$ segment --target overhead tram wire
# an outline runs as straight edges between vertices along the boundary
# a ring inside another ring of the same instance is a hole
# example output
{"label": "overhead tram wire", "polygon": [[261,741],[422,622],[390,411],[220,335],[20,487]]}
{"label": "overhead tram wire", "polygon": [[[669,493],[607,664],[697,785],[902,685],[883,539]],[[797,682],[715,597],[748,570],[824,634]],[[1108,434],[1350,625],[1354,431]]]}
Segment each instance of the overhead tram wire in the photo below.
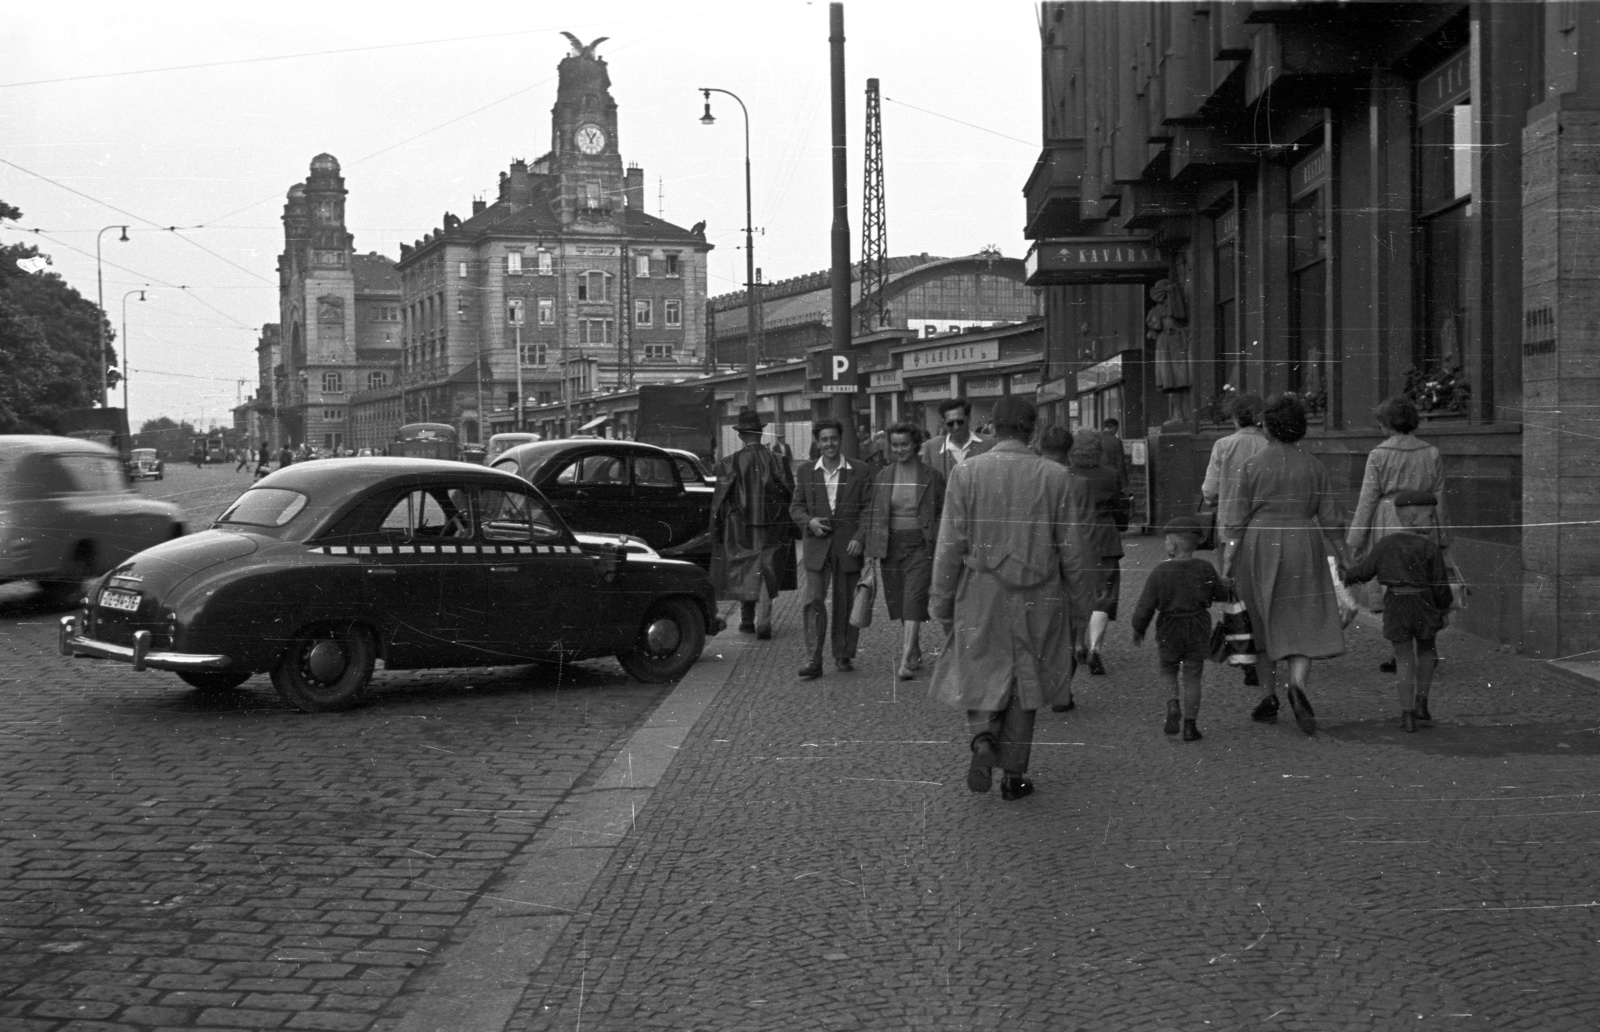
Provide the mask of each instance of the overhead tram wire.
{"label": "overhead tram wire", "polygon": [[885,96],[881,99],[886,102],[898,104],[929,115],[949,121],[1037,149],[1038,145],[1038,140],[1031,141],[1025,140],[973,123]]}

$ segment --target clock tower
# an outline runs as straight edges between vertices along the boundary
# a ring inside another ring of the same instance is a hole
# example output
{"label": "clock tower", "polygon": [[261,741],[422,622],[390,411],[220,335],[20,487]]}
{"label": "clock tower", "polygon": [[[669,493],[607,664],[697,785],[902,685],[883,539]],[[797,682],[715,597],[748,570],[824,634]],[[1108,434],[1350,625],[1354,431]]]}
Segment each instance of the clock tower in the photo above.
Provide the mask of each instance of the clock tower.
{"label": "clock tower", "polygon": [[569,34],[573,50],[558,65],[558,93],[552,112],[551,170],[556,182],[555,210],[562,226],[580,231],[617,232],[625,196],[624,174],[617,139],[617,107],[610,93],[610,82],[606,62],[593,53],[605,36],[585,45]]}

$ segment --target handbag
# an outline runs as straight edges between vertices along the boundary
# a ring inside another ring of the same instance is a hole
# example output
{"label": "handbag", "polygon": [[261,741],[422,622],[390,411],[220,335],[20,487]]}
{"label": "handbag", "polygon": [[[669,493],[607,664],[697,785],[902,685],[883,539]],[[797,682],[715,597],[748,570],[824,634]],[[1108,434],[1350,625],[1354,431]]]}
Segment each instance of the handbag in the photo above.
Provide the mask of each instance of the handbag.
{"label": "handbag", "polygon": [[1253,638],[1253,629],[1247,610],[1235,592],[1230,591],[1229,598],[1221,607],[1222,617],[1213,630],[1211,643],[1214,662],[1235,666],[1252,666],[1257,662],[1256,645]]}
{"label": "handbag", "polygon": [[1448,585],[1452,595],[1452,610],[1463,610],[1467,608],[1471,592],[1470,588],[1466,583],[1458,565],[1446,551],[1443,556],[1446,569]]}
{"label": "handbag", "polygon": [[858,628],[866,628],[871,625],[877,590],[878,578],[877,574],[878,564],[877,560],[871,560],[867,565],[856,587],[849,617],[849,625]]}
{"label": "handbag", "polygon": [[1217,507],[1213,504],[1209,504],[1202,499],[1197,510],[1197,516],[1201,526],[1202,536],[1196,550],[1215,550],[1217,546],[1217,538],[1216,534],[1218,514]]}

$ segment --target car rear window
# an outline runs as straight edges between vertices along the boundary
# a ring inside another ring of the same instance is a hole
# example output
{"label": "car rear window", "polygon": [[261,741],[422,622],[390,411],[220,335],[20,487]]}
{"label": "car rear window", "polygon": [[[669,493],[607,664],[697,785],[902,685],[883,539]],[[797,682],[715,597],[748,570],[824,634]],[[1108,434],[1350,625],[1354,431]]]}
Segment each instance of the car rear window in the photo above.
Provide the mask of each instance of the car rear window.
{"label": "car rear window", "polygon": [[217,521],[217,525],[240,525],[276,528],[285,526],[304,509],[308,501],[306,496],[298,492],[280,488],[255,488],[244,493],[235,502]]}

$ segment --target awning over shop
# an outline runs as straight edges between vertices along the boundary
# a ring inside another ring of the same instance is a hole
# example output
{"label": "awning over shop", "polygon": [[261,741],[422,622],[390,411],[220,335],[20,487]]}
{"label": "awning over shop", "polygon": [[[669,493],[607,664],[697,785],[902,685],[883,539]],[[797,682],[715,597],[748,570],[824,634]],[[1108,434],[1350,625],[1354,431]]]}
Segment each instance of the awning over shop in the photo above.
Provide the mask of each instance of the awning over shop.
{"label": "awning over shop", "polygon": [[1025,259],[1028,286],[1049,286],[1091,284],[1133,284],[1153,282],[1168,274],[1168,263],[1162,252],[1146,237],[1068,237],[1037,241]]}
{"label": "awning over shop", "polygon": [[593,433],[612,420],[610,415],[596,417],[578,427],[578,433]]}

